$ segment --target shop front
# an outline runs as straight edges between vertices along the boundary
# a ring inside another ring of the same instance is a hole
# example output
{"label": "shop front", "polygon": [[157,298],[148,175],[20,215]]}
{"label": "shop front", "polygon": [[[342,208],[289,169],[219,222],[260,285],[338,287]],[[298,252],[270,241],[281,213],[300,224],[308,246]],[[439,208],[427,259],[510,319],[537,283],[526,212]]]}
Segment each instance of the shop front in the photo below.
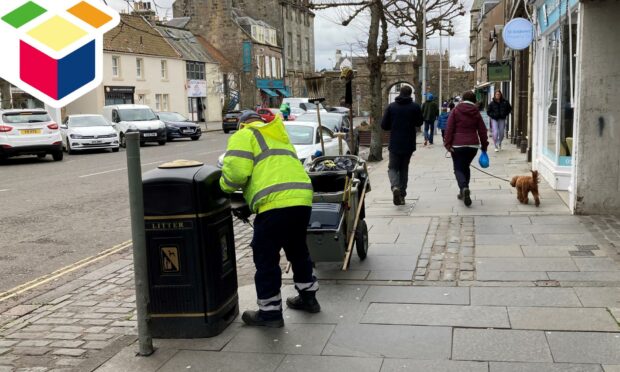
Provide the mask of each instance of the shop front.
{"label": "shop front", "polygon": [[279,108],[280,104],[281,104],[283,99],[290,96],[289,89],[284,85],[284,80],[280,79],[256,79],[256,85],[259,91],[260,98],[259,103],[260,107],[275,108]]}
{"label": "shop front", "polygon": [[133,104],[135,103],[134,99],[135,87],[131,86],[104,86],[105,98],[105,105],[126,104]]}
{"label": "shop front", "polygon": [[575,74],[579,17],[577,0],[547,0],[537,7],[537,31],[539,36],[537,41],[534,71],[535,86],[534,103],[535,140],[534,147],[534,165],[554,189],[572,191],[574,143],[573,129],[575,125]]}
{"label": "shop front", "polygon": [[207,84],[206,80],[188,80],[186,85],[187,89],[189,119],[192,121],[201,122],[206,122],[205,113],[207,109]]}

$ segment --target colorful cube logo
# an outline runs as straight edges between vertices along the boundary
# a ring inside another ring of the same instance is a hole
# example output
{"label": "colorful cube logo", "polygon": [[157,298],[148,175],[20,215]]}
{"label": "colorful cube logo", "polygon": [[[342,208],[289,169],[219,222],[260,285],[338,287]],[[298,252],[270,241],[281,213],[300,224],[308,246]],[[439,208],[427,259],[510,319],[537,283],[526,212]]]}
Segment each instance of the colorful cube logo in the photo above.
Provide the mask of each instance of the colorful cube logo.
{"label": "colorful cube logo", "polygon": [[118,13],[98,0],[5,0],[0,3],[0,48],[5,54],[0,60],[0,76],[25,91],[53,107],[62,107],[87,93],[101,84],[102,78],[103,46],[103,34],[117,25],[120,20]]}

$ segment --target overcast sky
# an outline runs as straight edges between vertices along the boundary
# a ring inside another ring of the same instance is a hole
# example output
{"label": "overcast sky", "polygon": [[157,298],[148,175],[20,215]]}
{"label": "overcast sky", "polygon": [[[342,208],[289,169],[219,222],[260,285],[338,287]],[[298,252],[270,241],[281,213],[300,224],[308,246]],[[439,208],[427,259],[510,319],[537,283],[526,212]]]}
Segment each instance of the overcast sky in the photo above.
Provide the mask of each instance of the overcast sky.
{"label": "overcast sky", "polygon": [[[354,56],[366,55],[364,43],[367,38],[368,22],[368,17],[362,15],[346,27],[340,25],[345,12],[335,9],[316,11],[315,26],[315,54],[316,70],[334,67],[335,54],[337,49],[341,49],[343,53],[349,55],[352,49]],[[455,36],[450,38],[444,37],[442,41],[442,49],[447,49],[449,44],[451,55],[450,62],[452,66],[459,66],[467,65],[468,59],[469,35],[469,11],[466,15],[455,21]],[[174,0],[156,0],[160,16],[167,15],[169,18],[172,14],[170,7]],[[440,48],[440,41],[438,37],[428,39],[427,46],[429,52],[438,52]],[[127,10],[127,0],[107,0],[109,4],[119,10]],[[410,47],[399,46],[399,53],[410,53]],[[464,0],[465,9],[469,10],[473,0]],[[393,31],[391,39],[396,39],[396,35]]]}

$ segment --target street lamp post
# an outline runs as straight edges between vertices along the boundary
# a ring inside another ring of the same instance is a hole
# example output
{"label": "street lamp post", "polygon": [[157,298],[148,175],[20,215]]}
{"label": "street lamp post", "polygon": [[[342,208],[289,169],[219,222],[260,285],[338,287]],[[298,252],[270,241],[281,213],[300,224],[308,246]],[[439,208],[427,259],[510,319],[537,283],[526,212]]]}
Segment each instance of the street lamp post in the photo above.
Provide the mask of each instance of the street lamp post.
{"label": "street lamp post", "polygon": [[427,26],[426,23],[426,1],[424,0],[422,3],[423,25],[423,30],[422,47],[423,51],[422,62],[422,84],[421,101],[423,104],[426,100],[426,74],[427,66],[426,53],[427,55],[426,46],[426,40],[427,42],[426,31]]}

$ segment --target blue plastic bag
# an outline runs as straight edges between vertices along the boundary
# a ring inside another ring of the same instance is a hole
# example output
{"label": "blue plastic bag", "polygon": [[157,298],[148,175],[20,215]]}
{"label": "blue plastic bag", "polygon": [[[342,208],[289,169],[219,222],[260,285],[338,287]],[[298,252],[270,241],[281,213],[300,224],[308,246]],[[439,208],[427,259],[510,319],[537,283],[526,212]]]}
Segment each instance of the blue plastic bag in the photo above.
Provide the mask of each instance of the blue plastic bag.
{"label": "blue plastic bag", "polygon": [[479,163],[482,168],[488,168],[489,166],[489,159],[488,155],[486,151],[482,151],[479,157]]}

